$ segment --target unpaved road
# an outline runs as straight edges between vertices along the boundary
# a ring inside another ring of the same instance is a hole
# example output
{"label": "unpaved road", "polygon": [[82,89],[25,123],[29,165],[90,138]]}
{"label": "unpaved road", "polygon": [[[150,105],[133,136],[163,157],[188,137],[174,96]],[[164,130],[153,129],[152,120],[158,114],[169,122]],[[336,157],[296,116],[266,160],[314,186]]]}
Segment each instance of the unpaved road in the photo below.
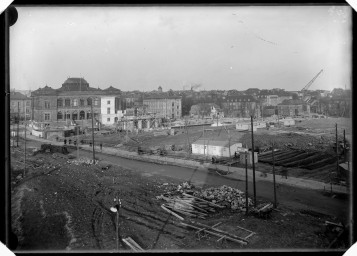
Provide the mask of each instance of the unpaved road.
{"label": "unpaved road", "polygon": [[[214,172],[206,170],[201,170],[175,166],[154,164],[155,163],[142,162],[96,152],[96,157],[123,167],[134,170],[141,171],[144,176],[160,175],[179,179],[185,181],[191,181],[194,185],[205,187],[227,185],[245,191],[245,178],[243,177],[239,180],[233,179],[219,175]],[[338,197],[332,198],[319,191],[279,185],[277,189],[277,199],[280,204],[300,209],[308,209],[334,216],[344,221],[348,219],[350,210],[349,205],[349,198],[344,198]],[[271,182],[263,181],[258,181],[256,184],[256,191],[257,197],[266,200],[273,201],[273,186]],[[80,151],[80,156],[92,157],[92,153],[87,151]],[[253,196],[253,184],[250,180],[248,184],[249,191],[249,195]],[[278,174],[277,179],[282,178]]]}

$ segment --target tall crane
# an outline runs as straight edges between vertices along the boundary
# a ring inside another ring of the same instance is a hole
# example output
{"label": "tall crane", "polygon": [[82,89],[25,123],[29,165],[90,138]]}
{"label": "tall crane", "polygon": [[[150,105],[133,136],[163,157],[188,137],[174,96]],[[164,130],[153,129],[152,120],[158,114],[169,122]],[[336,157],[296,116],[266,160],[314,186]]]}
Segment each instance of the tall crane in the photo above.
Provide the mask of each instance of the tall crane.
{"label": "tall crane", "polygon": [[323,69],[321,70],[320,71],[306,86],[305,84],[305,87],[300,91],[303,92],[307,91],[312,84],[316,79],[323,71]]}

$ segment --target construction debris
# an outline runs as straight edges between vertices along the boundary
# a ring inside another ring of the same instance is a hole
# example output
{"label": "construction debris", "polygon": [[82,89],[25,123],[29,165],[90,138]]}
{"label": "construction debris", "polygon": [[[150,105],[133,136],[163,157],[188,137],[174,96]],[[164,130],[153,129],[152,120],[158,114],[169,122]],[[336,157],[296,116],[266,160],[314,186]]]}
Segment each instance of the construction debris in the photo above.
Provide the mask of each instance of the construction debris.
{"label": "construction debris", "polygon": [[261,204],[256,207],[257,208],[252,208],[251,212],[252,212],[260,217],[269,218],[274,206],[273,205],[272,203],[268,203],[264,204]]}
{"label": "construction debris", "polygon": [[[206,236],[201,234],[201,232],[217,236],[218,238],[217,242],[225,240],[231,241],[244,245],[248,244],[248,242],[246,239],[239,237],[235,235],[216,228],[220,223],[218,223],[212,226],[210,226],[200,223],[191,221],[191,223],[185,223],[181,222],[180,224],[186,227],[187,227],[198,230],[196,233],[198,237],[198,239],[200,239]],[[194,226],[198,225],[202,227]]]}
{"label": "construction debris", "polygon": [[165,209],[170,209],[170,214],[171,212],[191,217],[192,217],[204,219],[206,218],[209,212],[215,212],[214,208],[209,205],[208,203],[200,201],[190,196],[186,196],[184,195],[172,197],[167,197],[163,195],[155,197],[158,199],[162,199],[166,201],[167,202],[161,206],[167,208]]}
{"label": "construction debris", "polygon": [[129,246],[132,250],[136,252],[141,252],[145,250],[143,249],[130,237],[127,238],[121,240],[123,241],[123,242]]}
{"label": "construction debris", "polygon": [[[220,206],[231,208],[232,210],[236,210],[245,211],[245,204],[246,200],[245,193],[237,189],[224,185],[223,186],[216,188],[209,188],[200,192],[196,192],[195,191],[194,196],[203,198],[210,201],[212,203],[216,203],[220,204]],[[252,200],[248,197],[248,206],[252,206],[253,204]]]}
{"label": "construction debris", "polygon": [[67,163],[71,164],[80,165],[84,164],[87,165],[98,164],[98,160],[93,161],[93,159],[84,158],[80,158],[78,159],[68,160]]}

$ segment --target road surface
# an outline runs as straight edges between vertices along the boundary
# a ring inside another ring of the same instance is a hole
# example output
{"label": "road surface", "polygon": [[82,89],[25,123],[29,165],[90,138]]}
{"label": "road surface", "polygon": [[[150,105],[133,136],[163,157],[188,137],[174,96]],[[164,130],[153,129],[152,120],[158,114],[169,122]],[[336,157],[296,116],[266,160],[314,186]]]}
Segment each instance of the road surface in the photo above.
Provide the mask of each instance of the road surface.
{"label": "road surface", "polygon": [[[201,186],[205,185],[212,186],[218,186],[225,185],[237,188],[242,191],[245,191],[245,181],[243,176],[242,179],[234,179],[219,175],[214,171],[187,168],[183,167],[157,164],[128,159],[96,152],[96,158],[139,172],[144,176],[151,177],[155,177],[155,175],[165,176],[178,179],[182,182],[188,181],[197,186]],[[349,198],[331,197],[325,195],[319,191],[288,186],[280,184],[277,189],[277,198],[278,204],[284,205],[296,209],[312,210],[317,212],[335,216],[339,219],[345,221],[349,218],[350,208]],[[273,183],[265,181],[260,181],[256,183],[256,189],[257,199],[270,200],[272,203],[274,199],[273,192]],[[251,180],[248,182],[249,196],[253,198],[253,184]],[[92,152],[80,150],[80,156],[92,157]],[[281,175],[277,175],[277,179],[281,179]],[[76,151],[72,153],[76,156]]]}

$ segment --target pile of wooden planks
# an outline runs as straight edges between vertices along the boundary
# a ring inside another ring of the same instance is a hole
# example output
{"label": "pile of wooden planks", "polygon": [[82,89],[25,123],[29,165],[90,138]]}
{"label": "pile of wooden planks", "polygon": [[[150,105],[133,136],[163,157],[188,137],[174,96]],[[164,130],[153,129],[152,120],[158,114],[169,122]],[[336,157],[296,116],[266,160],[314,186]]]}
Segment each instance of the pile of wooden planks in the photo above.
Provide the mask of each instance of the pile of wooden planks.
{"label": "pile of wooden planks", "polygon": [[182,220],[184,219],[180,216],[185,214],[185,216],[203,219],[207,217],[210,212],[216,212],[215,208],[224,208],[224,207],[202,199],[193,196],[182,192],[182,195],[173,197],[166,197],[162,195],[157,197],[158,199],[162,199],[167,202],[160,206],[166,211]]}

